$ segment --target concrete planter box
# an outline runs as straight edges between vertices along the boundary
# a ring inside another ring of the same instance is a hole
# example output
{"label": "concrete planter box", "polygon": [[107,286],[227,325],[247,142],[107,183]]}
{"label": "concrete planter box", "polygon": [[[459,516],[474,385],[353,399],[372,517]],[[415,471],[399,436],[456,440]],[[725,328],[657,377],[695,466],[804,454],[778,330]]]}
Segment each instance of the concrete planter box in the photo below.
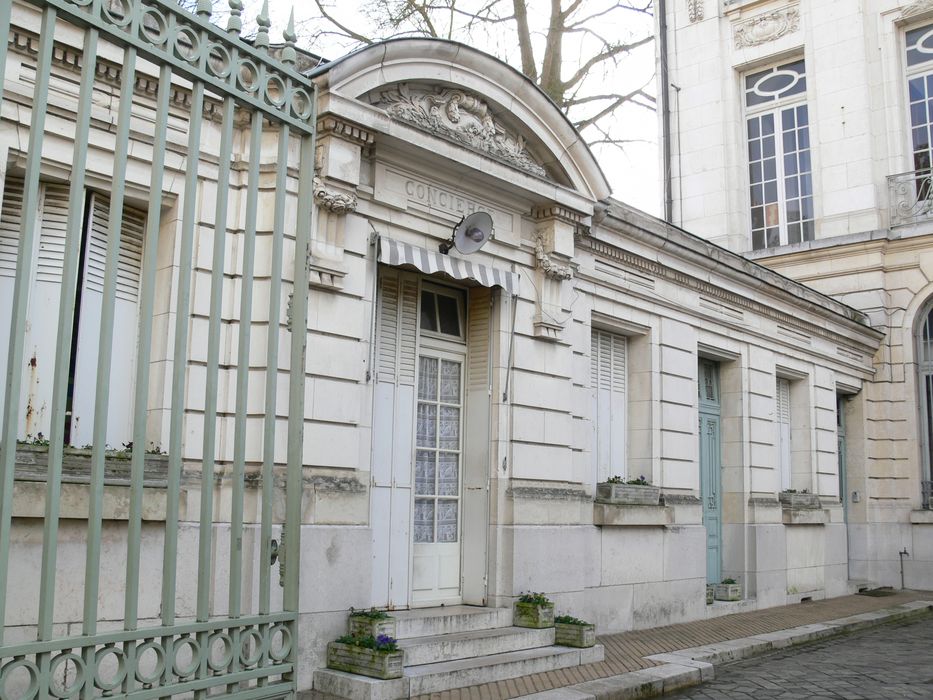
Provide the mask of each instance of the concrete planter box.
{"label": "concrete planter box", "polygon": [[617,505],[646,505],[655,506],[659,505],[660,487],[651,485],[625,484],[604,482],[597,484],[596,502]]}
{"label": "concrete planter box", "polygon": [[708,584],[706,587],[706,604],[709,605],[713,604],[715,599],[715,590],[716,586],[712,584]]}
{"label": "concrete planter box", "polygon": [[716,584],[714,596],[715,600],[724,601],[737,601],[742,600],[742,588],[741,584]]}
{"label": "concrete planter box", "polygon": [[554,603],[540,604],[515,602],[514,607],[513,624],[514,626],[538,629],[549,628],[554,627]]}
{"label": "concrete planter box", "polygon": [[779,500],[784,508],[789,508],[812,509],[817,509],[822,508],[818,494],[810,493],[788,492],[786,491],[779,494]]}
{"label": "concrete planter box", "polygon": [[[46,481],[48,474],[48,445],[23,444],[17,446],[16,454],[15,477],[17,481]],[[63,451],[62,466],[62,483],[90,483],[92,449],[65,447]],[[104,484],[123,486],[130,484],[131,455],[127,452],[113,451],[105,455],[104,476]],[[167,483],[168,456],[164,454],[146,454],[144,458],[144,485],[148,487],[165,488]]]}
{"label": "concrete planter box", "polygon": [[400,650],[389,652],[376,650],[338,642],[329,642],[327,649],[327,668],[353,673],[383,680],[387,680],[401,677],[403,673],[404,651]]}
{"label": "concrete planter box", "polygon": [[594,624],[579,625],[563,623],[555,623],[555,645],[582,648],[587,648],[595,646],[596,641],[595,628]]}
{"label": "concrete planter box", "polygon": [[397,638],[397,625],[394,617],[389,617],[381,619],[373,619],[363,616],[350,615],[348,619],[348,633],[353,636],[358,637],[365,637],[370,636],[375,638],[382,634],[393,638]]}

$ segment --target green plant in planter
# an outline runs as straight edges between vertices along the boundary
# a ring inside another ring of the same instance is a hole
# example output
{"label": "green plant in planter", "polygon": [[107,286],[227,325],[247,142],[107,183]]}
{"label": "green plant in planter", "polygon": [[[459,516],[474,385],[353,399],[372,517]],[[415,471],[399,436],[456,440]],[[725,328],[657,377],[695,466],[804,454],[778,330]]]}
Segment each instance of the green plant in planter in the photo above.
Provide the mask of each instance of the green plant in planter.
{"label": "green plant in planter", "polygon": [[555,644],[579,648],[589,648],[596,644],[595,625],[569,615],[561,615],[554,618],[555,626]]}
{"label": "green plant in planter", "polygon": [[615,484],[619,484],[624,483],[624,479],[618,475],[612,475],[607,479],[605,483]]}
{"label": "green plant in planter", "polygon": [[735,579],[731,578],[724,578],[721,583],[727,585],[736,584],[737,582]]}
{"label": "green plant in planter", "polygon": [[396,620],[385,611],[374,608],[357,610],[351,607],[348,622],[348,630],[350,635],[363,638],[368,637],[377,638],[381,636],[395,637],[397,632]]}
{"label": "green plant in planter", "polygon": [[327,664],[328,668],[364,675],[385,680],[401,677],[403,670],[404,652],[398,649],[397,640],[389,635],[367,636],[356,636],[348,634],[327,645]]}
{"label": "green plant in planter", "polygon": [[554,627],[554,605],[545,594],[537,592],[522,592],[515,603],[514,608],[513,622],[515,626],[540,629]]}
{"label": "green plant in planter", "polygon": [[631,485],[642,485],[647,486],[651,485],[650,480],[649,482],[643,474],[638,477],[633,479],[630,479],[624,483]]}

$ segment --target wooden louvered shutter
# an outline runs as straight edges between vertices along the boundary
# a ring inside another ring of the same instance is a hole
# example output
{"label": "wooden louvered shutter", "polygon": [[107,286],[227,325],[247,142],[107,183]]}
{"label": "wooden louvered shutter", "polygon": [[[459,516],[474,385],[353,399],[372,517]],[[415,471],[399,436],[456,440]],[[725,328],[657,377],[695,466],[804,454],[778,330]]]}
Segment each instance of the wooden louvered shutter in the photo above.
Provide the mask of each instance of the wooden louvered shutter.
{"label": "wooden louvered shutter", "polygon": [[625,463],[626,427],[626,360],[627,342],[624,336],[604,331],[593,329],[591,333],[591,385],[593,389],[593,449],[595,473],[598,481],[603,481],[612,475],[627,476]]}
{"label": "wooden louvered shutter", "polygon": [[20,408],[22,415],[20,430],[21,437],[43,435],[48,436],[50,432],[50,408],[52,404],[54,363],[58,344],[57,334],[67,222],[68,187],[62,184],[42,183],[40,187],[38,240],[33,261],[29,263],[31,267],[28,306],[28,322],[25,340],[26,366]]}
{"label": "wooden louvered shutter", "polygon": [[378,286],[377,316],[371,469],[372,487],[371,494],[374,570],[372,591],[374,605],[408,605],[408,552],[406,548],[410,546],[411,494],[418,316],[418,277],[393,269],[380,270]]}
{"label": "wooden louvered shutter", "polygon": [[12,303],[18,251],[19,234],[21,225],[24,190],[23,180],[7,174],[4,185],[0,216],[0,300],[4,300],[0,305],[0,406],[5,405],[5,390],[10,328],[12,317]]}
{"label": "wooden louvered shutter", "polygon": [[486,569],[486,529],[488,521],[488,485],[490,458],[490,404],[491,362],[490,353],[492,302],[491,290],[482,286],[469,289],[469,307],[467,317],[467,348],[465,412],[461,503],[462,551],[462,595],[464,604],[482,605],[486,603],[485,573]]}
{"label": "wooden louvered shutter", "polygon": [[[132,406],[134,391],[136,344],[138,329],[138,300],[142,263],[143,238],[146,216],[144,211],[124,206],[117,263],[117,280],[114,311],[113,349],[110,376],[110,399],[108,412],[107,443],[118,448],[132,440]],[[94,192],[91,197],[81,291],[81,295],[71,433],[72,443],[78,445],[89,444],[92,439],[93,419],[103,294],[107,257],[110,199],[104,195]]]}
{"label": "wooden louvered shutter", "polygon": [[776,381],[776,437],[781,484],[781,490],[791,489],[791,418],[790,395],[790,381],[779,377]]}

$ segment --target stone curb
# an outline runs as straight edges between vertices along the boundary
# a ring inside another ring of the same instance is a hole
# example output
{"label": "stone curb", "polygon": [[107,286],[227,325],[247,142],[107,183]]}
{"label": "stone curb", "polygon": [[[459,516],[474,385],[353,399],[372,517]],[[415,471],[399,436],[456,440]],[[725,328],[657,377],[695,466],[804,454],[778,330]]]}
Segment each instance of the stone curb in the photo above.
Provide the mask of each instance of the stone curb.
{"label": "stone curb", "polygon": [[522,696],[518,700],[634,700],[659,696],[713,679],[715,675],[715,666],[760,655],[787,647],[836,636],[886,623],[919,617],[933,612],[933,601],[915,601],[885,609],[743,638],[644,657],[649,660],[661,662],[658,666],[556,689]]}

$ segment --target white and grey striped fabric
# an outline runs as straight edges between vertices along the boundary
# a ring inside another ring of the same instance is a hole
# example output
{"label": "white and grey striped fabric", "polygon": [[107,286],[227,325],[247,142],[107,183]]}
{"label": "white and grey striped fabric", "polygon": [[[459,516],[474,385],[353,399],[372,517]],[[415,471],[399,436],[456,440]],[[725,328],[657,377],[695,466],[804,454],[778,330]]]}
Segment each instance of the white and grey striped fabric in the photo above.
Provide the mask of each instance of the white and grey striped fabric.
{"label": "white and grey striped fabric", "polygon": [[378,261],[391,266],[411,265],[427,275],[442,272],[457,280],[469,280],[474,281],[485,287],[501,287],[510,295],[518,294],[519,285],[519,274],[452,257],[380,236],[378,242]]}

